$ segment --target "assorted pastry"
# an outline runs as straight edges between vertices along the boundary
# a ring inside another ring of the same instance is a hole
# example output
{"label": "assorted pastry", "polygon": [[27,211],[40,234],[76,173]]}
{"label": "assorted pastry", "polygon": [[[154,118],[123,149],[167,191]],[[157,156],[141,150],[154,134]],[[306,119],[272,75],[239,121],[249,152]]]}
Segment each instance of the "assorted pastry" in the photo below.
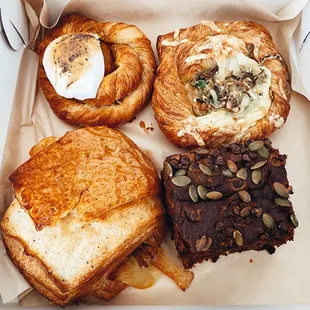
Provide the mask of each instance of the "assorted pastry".
{"label": "assorted pastry", "polygon": [[102,125],[115,126],[132,120],[150,98],[156,69],[155,57],[149,40],[136,26],[123,23],[107,22],[98,22],[76,14],[64,16],[56,27],[46,33],[43,40],[38,44],[37,50],[39,57],[39,83],[45,97],[55,114],[69,124],[84,125]]}
{"label": "assorted pastry", "polygon": [[173,237],[179,257],[185,267],[190,268],[196,264],[209,259],[216,262],[220,255],[249,250],[268,250],[272,255],[277,247],[293,239],[294,229],[299,225],[296,217],[289,197],[292,193],[292,189],[287,178],[286,166],[286,157],[273,148],[269,139],[263,140],[250,140],[245,143],[224,144],[218,148],[210,149],[202,147],[186,153],[169,156],[164,162],[162,178],[164,183],[167,208],[173,223]]}
{"label": "assorted pastry", "polygon": [[58,140],[54,138],[45,139],[31,151],[32,157],[12,173],[10,180],[14,188],[15,198],[7,210],[1,224],[4,242],[9,256],[31,286],[56,305],[64,306],[84,296],[94,295],[107,300],[117,295],[128,286],[146,288],[153,285],[158,278],[160,270],[168,275],[185,291],[193,279],[193,273],[182,269],[171,262],[160,246],[166,232],[165,210],[160,199],[160,184],[156,170],[149,158],[128,138],[120,132],[106,127],[88,127],[69,132]]}
{"label": "assorted pastry", "polygon": [[175,145],[187,148],[200,146],[217,147],[224,143],[245,141],[249,139],[260,139],[270,135],[275,129],[283,127],[290,109],[289,101],[291,89],[289,76],[286,63],[274,44],[269,31],[259,24],[251,21],[223,22],[204,21],[197,25],[159,36],[157,42],[157,50],[161,62],[159,66],[154,88],[152,103],[155,118],[166,137]]}
{"label": "assorted pastry", "polygon": [[[53,303],[64,306],[90,295],[106,300],[113,298],[129,286],[141,289],[153,286],[162,272],[172,279],[182,290],[186,290],[194,278],[193,272],[188,270],[198,263],[209,260],[216,262],[221,255],[250,250],[274,252],[276,248],[293,239],[298,222],[290,198],[293,191],[287,177],[285,156],[272,146],[268,136],[284,124],[289,114],[290,80],[286,63],[276,48],[268,31],[261,25],[251,21],[229,22],[204,21],[197,25],[159,36],[157,42],[157,50],[160,61],[151,102],[155,118],[166,137],[177,146],[194,149],[182,154],[171,155],[164,160],[162,175],[163,191],[153,163],[131,140],[119,131],[105,126],[86,127],[67,132],[62,138],[46,137],[30,150],[30,159],[15,170],[9,178],[14,189],[15,198],[7,210],[1,223],[4,243],[9,257],[31,286]],[[45,97],[56,115],[69,124],[84,125],[106,125],[113,127],[132,120],[150,98],[155,77],[156,64],[150,41],[136,26],[110,22],[97,22],[79,15],[74,14],[63,17],[58,26],[48,32],[37,46],[39,57],[39,84]],[[184,268],[174,263],[161,247],[170,223],[177,254]]]}

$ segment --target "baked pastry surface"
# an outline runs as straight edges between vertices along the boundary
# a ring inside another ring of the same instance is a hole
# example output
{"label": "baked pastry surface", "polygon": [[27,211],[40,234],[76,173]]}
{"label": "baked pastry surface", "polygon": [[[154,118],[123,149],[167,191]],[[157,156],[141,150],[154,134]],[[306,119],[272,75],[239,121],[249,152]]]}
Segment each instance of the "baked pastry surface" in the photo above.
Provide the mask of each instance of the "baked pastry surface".
{"label": "baked pastry surface", "polygon": [[157,50],[161,62],[158,71],[154,86],[152,105],[156,119],[162,131],[171,142],[180,147],[193,147],[200,146],[215,147],[225,143],[237,142],[265,137],[284,124],[290,109],[289,101],[291,92],[289,75],[285,61],[279,53],[272,40],[270,33],[260,24],[250,21],[224,22],[204,21],[197,25],[159,36],[157,42]]}
{"label": "baked pastry surface", "polygon": [[[108,277],[130,254],[144,242],[148,242],[156,234],[156,246],[160,246],[166,231],[165,211],[159,198],[160,185],[156,170],[151,161],[131,140],[117,130],[103,126],[78,129],[68,133],[63,138],[49,137],[44,139],[30,150],[31,159],[15,171],[16,181],[24,188],[20,191],[15,187],[15,193],[21,200],[15,198],[5,214],[1,224],[3,239],[9,257],[31,286],[55,304],[64,306],[86,295],[94,295],[100,298],[109,299],[114,297],[128,286]],[[35,174],[28,173],[33,169],[37,170]],[[83,162],[91,164],[87,169]],[[126,189],[127,185],[134,187]]]}
{"label": "baked pastry surface", "polygon": [[148,196],[155,196],[159,194],[159,182],[156,170],[151,161],[130,139],[120,132],[104,126],[98,127],[89,127],[68,132],[58,140],[45,148],[14,171],[10,178],[14,187],[15,195],[22,206],[28,211],[38,230],[42,229],[47,226],[53,225],[59,220],[65,217],[74,210],[81,216],[87,219],[102,217],[111,210],[136,199]]}
{"label": "baked pastry surface", "polygon": [[[154,54],[149,40],[136,26],[123,23],[102,22],[100,23],[79,15],[74,14],[63,17],[55,28],[47,32],[44,38],[38,45],[37,50],[39,57],[39,83],[46,99],[57,116],[70,124],[85,125],[101,125],[116,126],[131,120],[139,112],[150,97],[155,76],[156,64]],[[42,62],[45,49],[55,39],[63,35],[74,33],[94,34],[99,36],[102,51],[104,55],[105,67],[105,75],[100,85],[95,99],[78,100],[74,99],[68,99],[57,94],[46,75]]]}
{"label": "baked pastry surface", "polygon": [[[45,249],[45,257],[42,257],[42,252],[30,248],[28,239],[23,240],[10,226],[10,212],[6,214],[3,222],[1,223],[3,231],[3,240],[9,256],[16,267],[22,274],[30,285],[53,303],[63,306],[75,302],[80,298],[89,295],[94,295],[105,300],[112,299],[128,286],[118,281],[109,281],[109,277],[110,273],[115,271],[120,264],[144,241],[154,233],[165,234],[162,228],[163,218],[158,212],[162,208],[160,200],[153,199],[148,196],[140,201],[134,201],[125,205],[120,209],[111,211],[107,219],[103,219],[102,223],[108,223],[111,218],[119,217],[117,222],[124,226],[126,221],[135,223],[135,231],[132,231],[132,235],[127,236],[128,240],[123,242],[113,254],[109,255],[108,248],[92,262],[92,270],[86,270],[90,265],[85,263],[86,253],[91,253],[96,245],[104,248],[100,242],[96,241],[96,236],[94,236],[95,230],[87,229],[83,232],[89,236],[88,243],[82,252],[80,257],[73,253],[66,252],[66,250],[59,253],[60,257],[68,260],[70,256],[77,261],[72,264],[72,261],[67,264],[68,269],[78,268],[83,277],[79,277],[73,281],[67,281],[58,276],[55,266],[49,264],[51,260],[47,257],[58,244],[53,247],[49,247],[47,243]],[[59,242],[60,247],[63,249],[62,241],[67,241],[61,239],[61,234],[67,233],[66,239],[70,239],[70,230],[66,230],[64,221],[60,221],[59,226],[63,232],[59,233],[51,232],[49,242]],[[146,215],[141,208],[142,205],[145,210],[148,209],[152,214],[153,219],[147,223],[149,219],[148,214],[144,223],[137,221],[137,217]],[[72,248],[76,248],[83,249],[78,240],[71,237]],[[9,211],[13,211],[14,205],[18,205],[18,201],[15,198]],[[41,242],[39,235],[34,241]],[[76,232],[77,235],[81,234],[82,230]],[[110,240],[112,246],[115,240]],[[132,216],[135,211],[136,217]],[[110,228],[113,230],[113,223]],[[83,235],[81,240],[83,243]]]}
{"label": "baked pastry surface", "polygon": [[173,223],[173,237],[179,257],[186,268],[190,268],[195,264],[209,259],[215,261],[222,255],[249,250],[267,250],[272,254],[277,247],[293,239],[294,229],[298,224],[289,196],[292,192],[292,188],[289,184],[285,167],[287,156],[279,154],[278,150],[272,148],[270,140],[266,139],[265,141],[249,141],[245,144],[238,144],[224,145],[215,149],[200,148],[181,155],[173,155],[167,158],[164,164],[163,177],[165,187],[168,210]]}

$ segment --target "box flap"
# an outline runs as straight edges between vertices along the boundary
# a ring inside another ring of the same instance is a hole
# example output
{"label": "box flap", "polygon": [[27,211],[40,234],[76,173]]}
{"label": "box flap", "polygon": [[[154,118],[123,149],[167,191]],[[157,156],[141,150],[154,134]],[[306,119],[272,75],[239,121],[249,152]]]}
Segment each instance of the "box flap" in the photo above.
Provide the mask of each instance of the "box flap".
{"label": "box flap", "polygon": [[310,40],[310,17],[309,19],[310,13],[310,3],[309,1],[307,5],[303,10],[301,19],[300,26],[297,30],[297,48],[299,52],[300,52],[303,46],[306,42],[306,41]]}
{"label": "box flap", "polygon": [[3,28],[9,43],[12,49],[17,50],[23,45],[28,45],[29,39],[29,23],[25,9],[21,1],[19,0],[11,0],[9,1],[3,1],[1,5],[1,20]]}

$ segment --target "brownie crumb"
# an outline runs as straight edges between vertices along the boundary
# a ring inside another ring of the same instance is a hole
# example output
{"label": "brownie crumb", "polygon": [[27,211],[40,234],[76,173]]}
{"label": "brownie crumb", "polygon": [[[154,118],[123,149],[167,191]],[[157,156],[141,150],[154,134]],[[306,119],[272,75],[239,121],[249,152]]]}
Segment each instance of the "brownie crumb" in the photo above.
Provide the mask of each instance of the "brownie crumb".
{"label": "brownie crumb", "polygon": [[146,133],[148,134],[151,130],[151,132],[155,130],[154,129],[152,122],[151,125],[147,127],[144,121],[140,121],[139,125],[141,129],[142,128],[143,129],[145,133]]}
{"label": "brownie crumb", "polygon": [[146,128],[145,122],[144,121],[140,121],[139,126],[143,129],[145,130]]}

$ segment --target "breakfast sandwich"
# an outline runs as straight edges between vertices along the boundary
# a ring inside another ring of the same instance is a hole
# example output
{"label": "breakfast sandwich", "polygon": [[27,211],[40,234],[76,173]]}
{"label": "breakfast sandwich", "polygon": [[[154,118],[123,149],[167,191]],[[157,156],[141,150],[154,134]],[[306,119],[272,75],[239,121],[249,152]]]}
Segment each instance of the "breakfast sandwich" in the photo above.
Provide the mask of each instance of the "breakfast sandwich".
{"label": "breakfast sandwich", "polygon": [[118,131],[103,126],[79,129],[69,132],[59,139],[52,137],[45,139],[30,151],[32,157],[12,173],[10,180],[14,188],[15,198],[6,212],[1,224],[4,242],[9,256],[31,286],[53,303],[64,306],[84,296],[94,295],[104,299],[112,298],[128,286],[143,288],[153,285],[158,277],[159,269],[172,278],[184,289],[189,285],[193,277],[192,273],[186,272],[176,266],[167,263],[167,257],[160,246],[165,235],[166,227],[165,212],[159,197],[160,191],[159,181],[156,170],[151,161],[130,139]]}

